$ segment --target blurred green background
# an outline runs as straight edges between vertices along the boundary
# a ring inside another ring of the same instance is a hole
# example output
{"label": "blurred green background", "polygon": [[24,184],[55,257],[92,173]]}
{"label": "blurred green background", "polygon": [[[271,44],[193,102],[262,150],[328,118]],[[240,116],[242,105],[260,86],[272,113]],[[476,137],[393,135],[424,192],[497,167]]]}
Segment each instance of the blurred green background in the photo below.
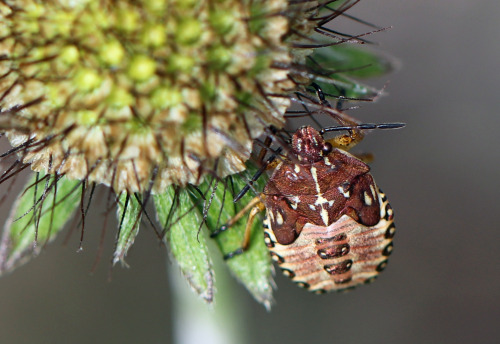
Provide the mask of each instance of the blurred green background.
{"label": "blurred green background", "polygon": [[[401,69],[381,81],[391,80],[387,87],[388,96],[362,106],[354,115],[368,122],[402,121],[408,123],[404,130],[376,132],[367,137],[358,150],[374,152],[376,158],[372,171],[379,185],[388,196],[395,211],[398,230],[389,266],[376,283],[346,294],[312,295],[298,288],[281,275],[277,276],[276,304],[269,314],[236,283],[237,297],[233,307],[246,315],[244,336],[249,336],[248,343],[490,343],[500,343],[498,324],[500,313],[500,224],[496,217],[500,212],[500,159],[498,134],[500,126],[498,86],[500,79],[499,63],[500,1],[443,0],[439,1],[379,0],[361,2],[348,13],[382,26],[395,26],[391,30],[368,37],[380,43],[380,50],[397,57],[401,62]],[[166,257],[150,228],[143,228],[127,259],[131,269],[114,268],[111,283],[108,278],[115,224],[114,219],[107,225],[106,244],[102,259],[95,273],[90,274],[99,243],[103,219],[98,204],[92,207],[95,215],[87,225],[83,252],[76,254],[78,243],[75,235],[65,247],[62,236],[37,258],[10,275],[0,279],[0,343],[14,344],[29,343],[172,343],[173,304],[165,266]],[[360,33],[369,29],[343,20],[340,30]],[[0,209],[3,223],[9,206],[7,201]],[[204,328],[191,328],[196,333]],[[210,343],[208,336],[202,342]]]}

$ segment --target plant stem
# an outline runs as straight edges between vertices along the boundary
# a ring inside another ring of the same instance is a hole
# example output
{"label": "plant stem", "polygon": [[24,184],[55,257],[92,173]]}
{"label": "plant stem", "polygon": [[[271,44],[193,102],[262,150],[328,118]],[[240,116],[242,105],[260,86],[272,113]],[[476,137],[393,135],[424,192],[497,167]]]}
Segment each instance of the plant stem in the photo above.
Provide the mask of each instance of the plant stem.
{"label": "plant stem", "polygon": [[227,272],[220,262],[215,262],[217,273],[216,287],[217,285],[216,302],[208,306],[203,300],[190,290],[178,267],[168,263],[169,276],[172,288],[173,336],[175,344],[232,344],[236,343],[241,344],[248,343],[245,328],[245,309],[237,298],[234,289],[236,287]]}

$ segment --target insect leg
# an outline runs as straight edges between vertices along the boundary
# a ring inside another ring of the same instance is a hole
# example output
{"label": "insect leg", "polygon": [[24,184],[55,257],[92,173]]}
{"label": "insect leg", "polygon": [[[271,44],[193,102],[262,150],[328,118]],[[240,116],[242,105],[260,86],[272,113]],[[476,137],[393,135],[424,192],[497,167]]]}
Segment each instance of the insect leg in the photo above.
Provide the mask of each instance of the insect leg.
{"label": "insect leg", "polygon": [[213,238],[215,237],[232,226],[254,207],[259,206],[259,203],[262,203],[263,196],[258,196],[254,198],[242,209],[233,217],[225,224],[215,231],[211,233],[210,237]]}
{"label": "insect leg", "polygon": [[242,244],[240,248],[232,252],[225,254],[223,258],[226,260],[231,258],[237,255],[241,254],[248,249],[250,243],[251,231],[254,219],[257,214],[266,209],[262,199],[263,195],[253,198],[249,203],[224,225],[210,235],[212,238],[218,235],[222,232],[228,229],[244,216],[245,214],[249,212],[249,214],[246,225]]}
{"label": "insect leg", "polygon": [[[261,212],[265,209],[264,203],[258,202],[251,210],[249,214],[245,229],[243,242],[240,248],[232,252],[225,254],[223,258],[225,260],[232,258],[245,252],[249,247],[252,227],[255,217]],[[256,197],[257,198],[260,200],[260,198]]]}

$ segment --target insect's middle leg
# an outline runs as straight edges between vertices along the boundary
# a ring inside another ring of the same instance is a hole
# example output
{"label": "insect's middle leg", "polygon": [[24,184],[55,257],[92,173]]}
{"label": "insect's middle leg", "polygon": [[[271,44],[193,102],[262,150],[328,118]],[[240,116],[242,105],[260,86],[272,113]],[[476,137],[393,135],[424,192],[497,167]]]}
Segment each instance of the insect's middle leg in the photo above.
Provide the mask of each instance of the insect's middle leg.
{"label": "insect's middle leg", "polygon": [[249,212],[247,222],[245,228],[244,236],[242,244],[240,248],[234,251],[228,253],[223,256],[224,260],[229,259],[244,252],[249,248],[251,233],[252,226],[256,216],[266,208],[262,200],[263,195],[254,198],[241,210],[231,219],[228,222],[228,223],[222,226],[211,234],[211,237],[214,237],[218,235],[222,232],[228,229],[244,216],[245,214]]}

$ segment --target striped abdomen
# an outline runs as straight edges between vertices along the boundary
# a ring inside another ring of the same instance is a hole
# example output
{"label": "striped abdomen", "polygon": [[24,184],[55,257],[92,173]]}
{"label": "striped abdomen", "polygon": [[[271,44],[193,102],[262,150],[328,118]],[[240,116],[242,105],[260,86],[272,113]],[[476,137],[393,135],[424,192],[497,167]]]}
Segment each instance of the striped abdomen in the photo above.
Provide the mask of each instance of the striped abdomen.
{"label": "striped abdomen", "polygon": [[271,228],[265,229],[266,243],[273,258],[286,275],[299,285],[317,293],[342,290],[372,281],[386,266],[388,257],[392,250],[392,240],[395,229],[392,210],[384,194],[379,190],[378,195],[380,203],[380,220],[376,225],[367,227],[344,215],[327,227],[307,224],[303,228],[297,239],[289,245],[282,245],[278,243]]}

